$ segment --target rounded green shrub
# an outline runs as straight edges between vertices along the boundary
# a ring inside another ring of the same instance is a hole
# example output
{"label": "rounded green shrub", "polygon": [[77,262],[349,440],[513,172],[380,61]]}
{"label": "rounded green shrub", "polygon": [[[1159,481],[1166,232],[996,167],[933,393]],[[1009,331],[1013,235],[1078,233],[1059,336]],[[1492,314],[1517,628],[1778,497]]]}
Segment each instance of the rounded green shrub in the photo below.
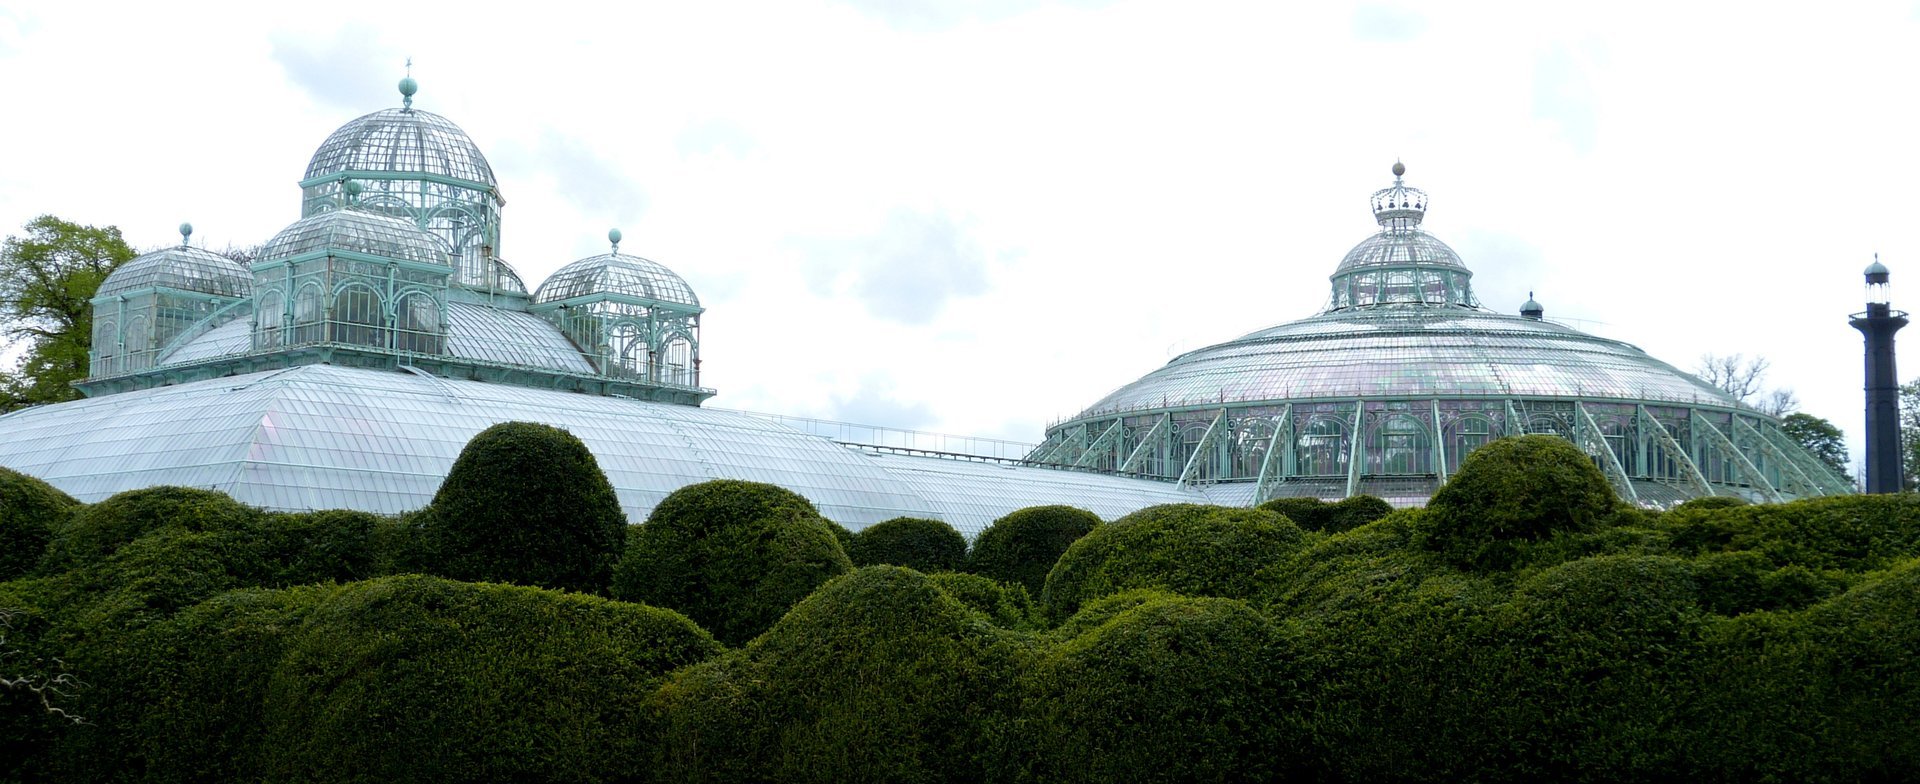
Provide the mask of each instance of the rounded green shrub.
{"label": "rounded green shrub", "polygon": [[940,572],[927,575],[929,579],[941,590],[970,608],[980,612],[1001,628],[1020,630],[1032,630],[1041,626],[1042,620],[1038,607],[1024,587],[1018,584],[1007,584],[979,575],[956,572]]}
{"label": "rounded green shrub", "polygon": [[415,574],[349,584],[313,608],[288,640],[267,688],[261,739],[263,780],[351,782],[456,782],[477,781],[586,782],[622,779],[644,770],[656,734],[643,704],[665,673],[716,655],[721,647],[686,618],[667,610],[523,586],[463,583]]}
{"label": "rounded green shrub", "polygon": [[1725,496],[1706,496],[1687,500],[1675,506],[1669,511],[1685,513],[1694,512],[1701,512],[1745,506],[1749,503],[1741,498]]}
{"label": "rounded green shrub", "polygon": [[1257,576],[1261,570],[1293,554],[1304,544],[1305,536],[1290,520],[1270,511],[1189,504],[1168,504],[1143,509],[1101,526],[1072,544],[1049,574],[1041,599],[1050,616],[1059,621],[1072,615],[1085,601],[1133,588],[1157,588],[1194,596],[1251,597],[1261,583]]}
{"label": "rounded green shrub", "polygon": [[43,481],[10,469],[0,468],[0,582],[27,575],[37,567],[44,555],[56,529],[64,526],[66,518],[78,504],[74,499]]}
{"label": "rounded green shrub", "polygon": [[677,673],[654,697],[667,729],[653,772],[660,781],[925,782],[984,779],[1005,761],[990,753],[992,737],[985,729],[1016,709],[1015,679],[1020,644],[1017,636],[980,622],[977,614],[946,593],[931,577],[899,567],[875,566],[836,578],[802,601],[764,635],[718,659]]}
{"label": "rounded green shrub", "polygon": [[1030,750],[1019,756],[1030,760],[1028,773],[1034,780],[1070,782],[1153,781],[1272,781],[1304,766],[1312,756],[1289,721],[1299,697],[1291,691],[1293,657],[1277,644],[1276,630],[1269,619],[1236,600],[1147,593],[1098,623],[1047,651],[1022,678],[1027,698],[1022,716]]}
{"label": "rounded green shrub", "polygon": [[105,558],[124,546],[151,532],[167,528],[188,532],[251,531],[257,527],[261,514],[259,510],[240,504],[223,493],[186,487],[160,486],[123,492],[97,503],[76,508],[65,526],[55,532],[43,570],[50,572],[63,571]]}
{"label": "rounded green shrub", "polygon": [[1489,571],[1512,567],[1526,544],[1543,540],[1557,533],[1594,530],[1608,519],[1616,504],[1614,493],[1592,461],[1569,441],[1552,436],[1533,435],[1495,440],[1469,453],[1458,472],[1434,495],[1427,506],[1428,544],[1459,564]]}
{"label": "rounded green shrub", "polygon": [[1043,590],[1047,574],[1070,545],[1102,523],[1092,512],[1070,506],[1052,505],[1023,508],[998,519],[978,535],[968,556],[966,570],[1003,582],[1020,584],[1035,596]]}
{"label": "rounded green shrub", "polygon": [[1327,533],[1340,533],[1374,521],[1394,511],[1392,506],[1382,499],[1368,495],[1356,495],[1330,504],[1314,497],[1277,498],[1259,505],[1259,508],[1279,513],[1287,517],[1304,530]]}
{"label": "rounded green shrub", "polygon": [[615,493],[587,446],[565,430],[535,423],[509,422],[487,428],[468,441],[433,500],[428,530],[438,573],[460,580],[504,582],[586,592],[604,592],[625,541],[626,519]]}
{"label": "rounded green shrub", "polygon": [[680,488],[656,505],[647,522],[632,532],[629,545],[616,571],[613,588],[616,597],[681,611],[729,645],[740,645],[768,628],[794,605],[826,581],[852,568],[827,522],[804,497],[773,485],[735,480],[715,480]]}
{"label": "rounded green shrub", "polygon": [[852,547],[846,551],[854,566],[889,565],[903,566],[928,573],[958,569],[963,563],[968,549],[965,538],[949,525],[941,521],[908,517],[897,517],[867,527],[853,535]]}

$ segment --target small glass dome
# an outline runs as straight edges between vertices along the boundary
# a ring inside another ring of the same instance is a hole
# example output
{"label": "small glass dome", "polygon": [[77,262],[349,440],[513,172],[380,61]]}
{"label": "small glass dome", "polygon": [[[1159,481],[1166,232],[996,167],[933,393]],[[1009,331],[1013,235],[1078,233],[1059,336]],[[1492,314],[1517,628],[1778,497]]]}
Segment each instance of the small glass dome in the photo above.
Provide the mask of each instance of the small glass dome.
{"label": "small glass dome", "polygon": [[449,120],[433,113],[405,108],[389,108],[363,116],[340,127],[315,151],[306,170],[303,181],[344,172],[394,172],[438,175],[480,185],[482,190],[496,189],[497,184],[489,164],[479,149],[463,130]]}
{"label": "small glass dome", "polygon": [[699,301],[691,288],[680,276],[658,263],[641,257],[614,252],[575,261],[553,273],[539,288],[535,295],[536,304],[555,303],[595,294],[619,294],[659,303],[678,305],[699,309]]}
{"label": "small glass dome", "polygon": [[301,219],[280,232],[264,246],[259,257],[260,261],[282,260],[321,250],[342,250],[362,253],[383,258],[450,265],[448,251],[439,239],[406,219],[354,210],[338,210]]}
{"label": "small glass dome", "polygon": [[124,263],[114,270],[97,290],[95,297],[111,296],[158,287],[235,298],[247,297],[251,290],[251,273],[237,262],[208,251],[183,244],[137,257]]}

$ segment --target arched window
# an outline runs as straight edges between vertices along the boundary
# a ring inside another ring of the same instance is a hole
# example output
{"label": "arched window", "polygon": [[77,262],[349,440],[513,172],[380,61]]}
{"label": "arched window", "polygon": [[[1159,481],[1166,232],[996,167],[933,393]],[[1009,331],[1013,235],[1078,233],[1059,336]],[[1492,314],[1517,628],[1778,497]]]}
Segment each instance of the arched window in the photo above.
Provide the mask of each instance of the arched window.
{"label": "arched window", "polygon": [[317,282],[308,282],[300,287],[293,301],[293,335],[289,343],[302,344],[320,341],[325,333],[325,326],[322,321],[324,315],[321,288]]}
{"label": "arched window", "polygon": [[1350,457],[1346,422],[1331,416],[1319,416],[1310,420],[1297,439],[1297,470],[1301,476],[1336,476],[1346,474],[1346,465]]}
{"label": "arched window", "polygon": [[1458,471],[1461,463],[1468,454],[1491,441],[1494,428],[1491,419],[1481,415],[1474,414],[1462,416],[1454,422],[1450,429],[1449,444],[1449,458],[1452,463],[1451,470]]}
{"label": "arched window", "polygon": [[438,303],[427,292],[413,291],[401,296],[395,309],[395,348],[399,350],[427,354],[442,353],[441,316]]}
{"label": "arched window", "polygon": [[1607,446],[1628,476],[1634,476],[1638,467],[1638,461],[1628,427],[1622,422],[1615,420],[1599,422],[1601,435]]}
{"label": "arched window", "polygon": [[255,348],[260,349],[277,347],[281,344],[284,313],[283,297],[278,290],[270,290],[259,295],[254,313]]}
{"label": "arched window", "polygon": [[621,322],[612,326],[608,333],[608,352],[611,362],[610,375],[619,375],[645,379],[651,358],[640,328],[632,322]]}
{"label": "arched window", "polygon": [[677,335],[668,341],[661,353],[662,381],[683,386],[697,386],[696,370],[693,363],[694,357],[693,343],[683,335]]}
{"label": "arched window", "polygon": [[384,304],[378,292],[365,284],[351,283],[340,288],[334,295],[330,324],[332,328],[331,339],[335,342],[358,345],[386,347],[386,340]]}
{"label": "arched window", "polygon": [[1376,446],[1380,456],[1379,473],[1391,475],[1423,474],[1432,472],[1430,440],[1425,433],[1426,425],[1416,418],[1408,415],[1394,415],[1381,422],[1377,430],[1378,442]]}

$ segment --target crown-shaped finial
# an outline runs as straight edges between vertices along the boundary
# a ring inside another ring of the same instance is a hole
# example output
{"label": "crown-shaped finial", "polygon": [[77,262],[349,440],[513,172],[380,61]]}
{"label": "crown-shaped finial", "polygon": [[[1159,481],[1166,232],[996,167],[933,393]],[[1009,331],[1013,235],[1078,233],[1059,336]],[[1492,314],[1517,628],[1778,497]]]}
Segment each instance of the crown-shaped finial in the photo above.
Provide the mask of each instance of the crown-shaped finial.
{"label": "crown-shaped finial", "polygon": [[1422,190],[1404,185],[1402,178],[1406,170],[1403,163],[1396,161],[1392,168],[1395,180],[1391,187],[1375,192],[1370,201],[1377,222],[1384,228],[1391,231],[1410,231],[1416,229],[1423,219],[1428,200],[1427,194]]}

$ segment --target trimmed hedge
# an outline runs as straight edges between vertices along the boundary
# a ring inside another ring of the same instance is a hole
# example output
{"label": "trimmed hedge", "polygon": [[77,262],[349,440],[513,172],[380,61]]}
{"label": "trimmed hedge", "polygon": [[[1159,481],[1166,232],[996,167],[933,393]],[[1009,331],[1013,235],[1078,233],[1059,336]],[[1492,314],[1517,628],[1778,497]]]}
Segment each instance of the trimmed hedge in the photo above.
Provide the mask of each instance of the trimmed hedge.
{"label": "trimmed hedge", "polygon": [[1027,697],[1018,739],[1024,747],[1012,757],[1028,761],[1023,776],[1037,781],[1086,782],[1272,781],[1301,768],[1312,757],[1303,732],[1288,719],[1298,708],[1290,673],[1293,656],[1278,644],[1277,630],[1268,619],[1236,600],[1140,592],[1127,595],[1125,608],[1101,607],[1094,614],[1103,616],[1045,654],[1021,677]]}
{"label": "trimmed hedge", "polygon": [[1014,684],[1021,638],[979,622],[978,615],[919,572],[877,565],[837,578],[799,604],[763,636],[717,660],[677,673],[655,696],[655,706],[668,726],[653,772],[658,781],[921,782],[982,779],[1011,762],[992,752],[991,723],[1017,708]]}
{"label": "trimmed hedge", "polygon": [[1377,520],[1394,511],[1393,507],[1384,500],[1370,495],[1355,495],[1330,504],[1314,497],[1277,498],[1261,504],[1257,508],[1276,512],[1286,516],[1305,531],[1328,533],[1340,533]]}
{"label": "trimmed hedge", "polygon": [[767,629],[796,603],[826,581],[852,568],[827,522],[804,497],[772,485],[734,480],[716,480],[683,487],[661,501],[647,521],[631,533],[628,549],[616,570],[612,593],[617,597],[681,611],[728,645],[741,645]]}
{"label": "trimmed hedge", "polygon": [[1691,767],[1685,777],[1710,781],[1894,781],[1911,779],[1920,762],[1920,736],[1913,732],[1913,718],[1920,707],[1920,605],[1920,560],[1909,560],[1839,595],[1798,612],[1756,612],[1709,626],[1703,652],[1687,675],[1698,684],[1693,706],[1673,727],[1685,744],[1681,753]]}
{"label": "trimmed hedge", "polygon": [[1054,505],[1023,508],[1010,513],[991,524],[977,536],[968,555],[966,570],[1001,581],[1020,584],[1035,596],[1043,591],[1047,574],[1069,546],[1101,524],[1100,518],[1088,511],[1071,506]]}
{"label": "trimmed hedge", "polygon": [[901,566],[929,573],[959,569],[965,561],[967,546],[965,538],[949,525],[941,521],[908,517],[897,517],[867,527],[854,534],[847,554],[854,566],[891,565]]}
{"label": "trimmed hedge", "polygon": [[186,487],[160,486],[120,493],[100,502],[76,508],[65,526],[55,532],[41,571],[48,574],[75,568],[104,558],[149,533],[168,528],[190,533],[251,530],[257,526],[261,511],[241,504],[222,493]]}
{"label": "trimmed hedge", "polygon": [[1291,555],[1306,542],[1303,532],[1283,516],[1269,511],[1189,504],[1169,504],[1146,508],[1099,527],[1071,545],[1048,575],[1041,601],[1054,620],[1065,620],[1086,601],[1133,588],[1156,588],[1190,595],[1247,598],[1257,593],[1257,572]]}
{"label": "trimmed hedge", "polygon": [[43,481],[10,469],[0,468],[0,582],[29,574],[39,565],[56,530],[63,527],[67,517],[78,504],[74,499]]}
{"label": "trimmed hedge", "polygon": [[[267,687],[261,744],[265,780],[292,782],[447,782],[480,781],[593,782],[624,779],[643,769],[655,735],[642,704],[665,673],[718,654],[720,646],[687,619],[671,611],[528,587],[468,584],[411,574],[348,585],[313,608],[289,639]],[[235,666],[252,666],[244,655]]]}
{"label": "trimmed hedge", "polygon": [[1799,566],[1814,570],[1874,571],[1887,568],[1920,555],[1920,494],[1904,493],[1813,498],[1783,504],[1718,506],[1686,510],[1678,507],[1662,516],[1662,524],[1672,532],[1674,548],[1683,553],[1757,551],[1777,566]]}
{"label": "trimmed hedge", "polygon": [[605,592],[625,542],[627,522],[617,496],[586,445],[567,431],[543,424],[512,422],[494,425],[474,436],[463,449],[434,498],[427,531],[437,572],[459,580],[504,582],[594,593]]}
{"label": "trimmed hedge", "polygon": [[1608,520],[1616,505],[1614,493],[1592,460],[1571,443],[1555,436],[1529,435],[1495,440],[1469,453],[1457,474],[1436,492],[1427,506],[1428,546],[1461,565],[1489,572],[1513,567],[1526,543],[1541,541],[1555,534],[1595,530]]}
{"label": "trimmed hedge", "polygon": [[991,621],[1002,628],[1016,630],[1037,630],[1043,626],[1043,615],[1025,588],[1018,584],[1005,584],[980,575],[955,572],[942,572],[926,575],[941,590],[970,608],[984,614]]}

